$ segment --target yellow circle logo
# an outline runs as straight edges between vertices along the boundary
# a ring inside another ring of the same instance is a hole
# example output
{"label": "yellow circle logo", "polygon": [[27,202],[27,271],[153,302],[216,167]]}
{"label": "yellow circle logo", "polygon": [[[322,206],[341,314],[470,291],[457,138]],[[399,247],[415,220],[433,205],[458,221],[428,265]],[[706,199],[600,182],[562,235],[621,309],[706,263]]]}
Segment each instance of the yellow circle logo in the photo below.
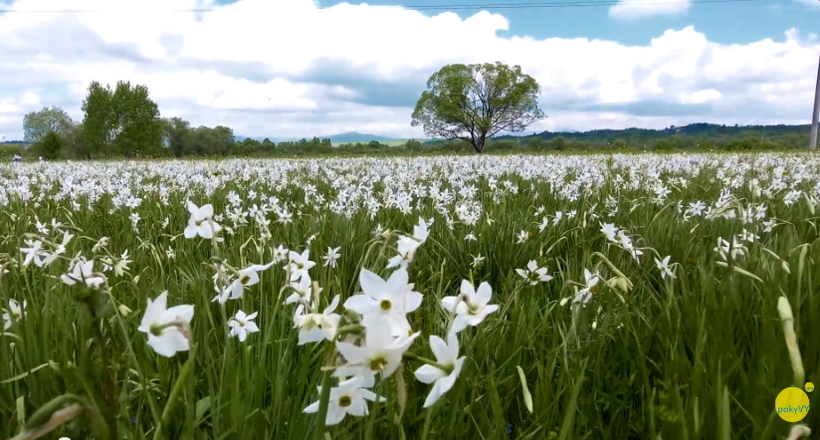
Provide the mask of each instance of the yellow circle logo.
{"label": "yellow circle logo", "polygon": [[804,387],[805,391],[809,393],[813,391],[814,389],[814,384],[811,382],[807,382]]}
{"label": "yellow circle logo", "polygon": [[778,415],[785,421],[794,423],[800,421],[807,415],[809,408],[809,399],[807,394],[801,389],[797,387],[789,387],[781,391],[776,398],[775,405],[775,409]]}

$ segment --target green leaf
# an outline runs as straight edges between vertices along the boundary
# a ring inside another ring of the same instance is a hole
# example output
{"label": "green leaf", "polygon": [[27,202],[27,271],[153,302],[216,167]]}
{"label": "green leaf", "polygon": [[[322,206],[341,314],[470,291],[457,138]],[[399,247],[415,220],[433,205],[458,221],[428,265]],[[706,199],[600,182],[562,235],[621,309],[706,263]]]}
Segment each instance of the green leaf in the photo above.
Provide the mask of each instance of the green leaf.
{"label": "green leaf", "polygon": [[196,418],[195,426],[201,424],[203,417],[210,407],[210,396],[206,396],[206,397],[198,401],[195,406],[195,420]]}

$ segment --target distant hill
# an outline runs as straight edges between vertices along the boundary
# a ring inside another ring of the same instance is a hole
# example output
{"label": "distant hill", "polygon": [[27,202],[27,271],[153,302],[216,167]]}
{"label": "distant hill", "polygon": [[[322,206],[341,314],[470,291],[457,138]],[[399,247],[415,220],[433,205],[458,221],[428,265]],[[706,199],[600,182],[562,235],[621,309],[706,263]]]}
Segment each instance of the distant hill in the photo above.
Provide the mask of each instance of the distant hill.
{"label": "distant hill", "polygon": [[[385,142],[390,142],[403,141],[406,139],[393,138],[384,136],[369,134],[354,132],[348,132],[346,133],[336,134],[328,136],[315,136],[321,139],[329,138],[333,144],[360,143],[367,143],[372,141]],[[267,137],[271,142],[294,142],[299,140],[302,138],[287,138]],[[245,136],[235,136],[236,141],[240,142],[248,138]],[[262,136],[251,138],[260,141],[264,140],[266,137]],[[310,139],[314,136],[307,136],[306,139]]]}
{"label": "distant hill", "polygon": [[513,140],[518,139],[522,140],[537,137],[548,140],[560,137],[568,139],[591,141],[597,141],[619,138],[626,140],[633,139],[637,140],[660,139],[671,137],[677,135],[689,136],[726,137],[733,137],[743,135],[767,137],[797,134],[802,135],[808,134],[811,128],[811,124],[797,125],[749,125],[745,126],[739,125],[723,125],[704,123],[695,123],[682,126],[672,126],[662,129],[644,129],[640,128],[612,129],[604,129],[581,132],[552,132],[546,131],[530,135],[518,136],[510,135],[495,137],[499,140],[508,139]]}
{"label": "distant hill", "polygon": [[359,142],[364,143],[375,141],[382,142],[399,141],[405,139],[393,138],[370,134],[366,134],[355,132],[350,132],[346,133],[338,134],[326,137],[331,139],[331,142],[335,144],[350,143],[355,143]]}

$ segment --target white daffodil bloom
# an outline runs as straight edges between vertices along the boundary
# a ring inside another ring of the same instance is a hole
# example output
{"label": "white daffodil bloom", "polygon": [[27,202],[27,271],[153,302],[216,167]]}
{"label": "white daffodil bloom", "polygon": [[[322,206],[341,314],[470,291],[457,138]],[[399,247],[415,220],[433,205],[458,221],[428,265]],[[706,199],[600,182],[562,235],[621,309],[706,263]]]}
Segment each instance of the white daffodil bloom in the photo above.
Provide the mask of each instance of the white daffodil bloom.
{"label": "white daffodil bloom", "polygon": [[446,371],[428,364],[422,366],[413,373],[419,381],[428,384],[433,383],[433,387],[425,400],[423,407],[426,408],[432,405],[439,400],[442,395],[451,389],[461,370],[466,357],[458,358],[459,350],[458,338],[455,332],[449,332],[447,344],[437,336],[430,336],[430,346],[436,358],[436,362],[452,370]]}
{"label": "white daffodil bloom", "polygon": [[61,243],[57,245],[53,251],[45,254],[45,258],[41,261],[43,265],[49,265],[56,260],[59,256],[66,252],[66,247],[70,241],[74,236],[67,231],[63,232],[63,238]]}
{"label": "white daffodil bloom", "polygon": [[606,237],[608,241],[612,242],[616,242],[616,236],[618,233],[618,228],[616,228],[614,224],[610,223],[603,223],[600,230]]}
{"label": "white daffodil bloom", "polygon": [[289,250],[285,248],[284,247],[283,245],[279,245],[278,247],[273,250],[273,254],[274,262],[279,263],[287,260],[288,258]]}
{"label": "white daffodil bloom", "polygon": [[346,361],[344,365],[337,367],[333,374],[337,377],[364,376],[372,376],[378,374],[383,379],[393,374],[401,363],[403,354],[410,346],[415,339],[421,333],[417,332],[409,336],[405,335],[395,337],[391,336],[390,324],[387,318],[379,313],[364,316],[362,323],[365,328],[364,345],[359,346],[346,342],[337,342],[337,348]]}
{"label": "white daffodil bloom", "polygon": [[[325,424],[329,426],[337,424],[342,421],[347,414],[355,416],[364,416],[368,414],[368,410],[366,401],[384,401],[384,399],[366,388],[374,386],[374,381],[372,376],[367,377],[363,376],[355,376],[347,380],[340,382],[338,386],[331,388],[327,414]],[[320,402],[316,401],[304,409],[303,412],[308,413],[315,413],[319,411]],[[322,386],[318,387],[321,396]]]}
{"label": "white daffodil bloom", "polygon": [[15,322],[21,319],[25,311],[27,304],[25,300],[20,304],[12,299],[8,299],[8,309],[3,313],[2,317],[4,324],[4,330],[8,330],[13,324]]}
{"label": "white daffodil bloom", "polygon": [[217,301],[221,304],[223,304],[229,299],[237,299],[242,297],[245,287],[251,286],[257,284],[260,278],[259,277],[258,272],[265,270],[272,266],[272,262],[265,265],[252,265],[244,269],[238,270],[237,278],[230,283],[222,292],[211,301]]}
{"label": "white daffodil bloom", "polygon": [[307,275],[309,270],[314,267],[317,263],[310,261],[309,257],[310,249],[306,249],[300,254],[290,250],[288,256],[289,262],[286,268],[290,274],[290,282],[296,281],[301,277]]}
{"label": "white daffodil bloom", "polygon": [[187,206],[190,216],[188,224],[184,231],[184,236],[189,239],[198,236],[206,239],[210,239],[221,230],[221,226],[213,219],[213,208],[211,204],[208,204],[198,207],[189,200]]}
{"label": "white daffodil bloom", "polygon": [[120,259],[114,264],[113,268],[115,275],[119,276],[123,276],[125,271],[129,269],[128,265],[133,261],[128,259],[129,255],[129,251],[126,249],[121,255]]}
{"label": "white daffodil bloom", "polygon": [[450,313],[455,313],[456,315],[453,322],[452,331],[457,334],[468,326],[475,326],[482,322],[487,316],[497,310],[498,306],[489,304],[492,296],[492,287],[486,282],[482,282],[477,291],[471,283],[467,280],[462,280],[459,296],[452,296],[444,297],[441,301],[442,307]]}
{"label": "white daffodil bloom", "polygon": [[429,235],[429,227],[433,222],[432,218],[427,222],[421,217],[419,217],[419,221],[417,225],[414,226],[413,233],[413,238],[421,244],[425,242]]}
{"label": "white daffodil bloom", "polygon": [[148,344],[157,354],[167,357],[175,356],[176,352],[189,350],[190,344],[188,337],[183,332],[190,322],[194,313],[194,305],[182,305],[173,307],[169,309],[166,307],[168,291],[163,291],[153,302],[149,297],[146,310],[138,330],[147,334]]}
{"label": "white daffodil bloom", "polygon": [[675,278],[675,276],[669,265],[669,263],[671,256],[667,256],[662,260],[658,260],[660,259],[655,258],[655,262],[657,267],[661,272],[662,279],[665,279],[667,277],[671,278]]}
{"label": "white daffodil bloom", "polygon": [[480,254],[478,255],[473,257],[473,261],[471,265],[474,269],[484,263],[485,257]]}
{"label": "white daffodil bloom", "polygon": [[601,278],[596,274],[592,274],[588,269],[584,269],[585,287],[577,292],[576,296],[572,302],[582,302],[586,304],[591,300],[592,296],[597,290],[597,285]]}
{"label": "white daffodil bloom", "polygon": [[546,282],[553,279],[552,275],[547,274],[547,268],[543,267],[538,267],[536,260],[530,260],[527,265],[527,270],[519,269],[515,269],[516,273],[526,280],[531,285],[536,285],[540,282]]}
{"label": "white daffodil bloom", "polygon": [[305,275],[300,278],[298,282],[290,282],[289,287],[295,291],[286,298],[283,304],[294,304],[296,303],[306,305],[310,304],[312,289],[312,281],[309,275]]}
{"label": "white daffodil bloom", "polygon": [[387,269],[398,267],[406,269],[412,260],[417,249],[420,247],[421,243],[413,238],[405,236],[399,236],[397,243],[397,247],[398,255],[391,258],[388,262]]}
{"label": "white daffodil bloom", "polygon": [[237,336],[240,342],[245,342],[248,333],[259,332],[259,329],[255,322],[251,321],[257,316],[258,312],[247,315],[240,309],[229,321],[230,333],[231,336]]}
{"label": "white daffodil bloom", "polygon": [[298,345],[303,345],[310,342],[318,342],[325,339],[332,341],[337,331],[341,316],[334,312],[340,301],[340,296],[336,295],[329,306],[321,313],[302,314],[294,317],[295,327],[299,327]]}
{"label": "white daffodil bloom", "polygon": [[24,239],[25,243],[28,247],[24,248],[20,248],[20,251],[26,255],[23,262],[23,266],[26,266],[33,262],[36,266],[41,267],[43,266],[43,258],[44,253],[42,249],[42,242],[38,240],[28,239]]}
{"label": "white daffodil bloom", "polygon": [[381,315],[389,320],[392,336],[406,335],[411,330],[405,314],[415,311],[420,307],[423,297],[421,293],[412,290],[414,285],[408,283],[409,276],[406,270],[401,268],[395,271],[385,280],[369,270],[362,268],[359,279],[363,293],[351,297],[344,303],[344,307],[365,316],[373,314]]}
{"label": "white daffodil bloom", "polygon": [[104,283],[106,279],[104,275],[100,273],[95,273],[93,268],[94,264],[94,260],[86,260],[81,257],[73,262],[69,273],[61,275],[61,280],[68,285],[74,285],[77,283],[84,283],[89,287],[94,289],[98,288]]}
{"label": "white daffodil bloom", "polygon": [[340,252],[341,247],[334,248],[328,247],[327,254],[323,258],[325,262],[323,265],[325,267],[329,266],[334,269],[337,265],[337,261],[341,255],[340,256],[339,250]]}

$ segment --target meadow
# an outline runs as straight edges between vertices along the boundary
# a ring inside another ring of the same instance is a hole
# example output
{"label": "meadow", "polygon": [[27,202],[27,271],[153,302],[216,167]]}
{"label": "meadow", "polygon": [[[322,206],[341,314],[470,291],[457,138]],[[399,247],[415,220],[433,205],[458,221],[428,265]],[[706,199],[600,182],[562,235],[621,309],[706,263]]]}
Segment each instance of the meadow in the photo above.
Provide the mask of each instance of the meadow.
{"label": "meadow", "polygon": [[[786,387],[820,382],[820,300],[814,296],[820,287],[820,157],[815,154],[532,155],[332,159],[14,163],[0,164],[0,291],[4,328],[0,342],[0,438],[33,438],[52,428],[43,438],[196,439],[783,439],[796,427],[775,414],[775,397]],[[814,409],[799,423],[817,428],[820,412]]]}

